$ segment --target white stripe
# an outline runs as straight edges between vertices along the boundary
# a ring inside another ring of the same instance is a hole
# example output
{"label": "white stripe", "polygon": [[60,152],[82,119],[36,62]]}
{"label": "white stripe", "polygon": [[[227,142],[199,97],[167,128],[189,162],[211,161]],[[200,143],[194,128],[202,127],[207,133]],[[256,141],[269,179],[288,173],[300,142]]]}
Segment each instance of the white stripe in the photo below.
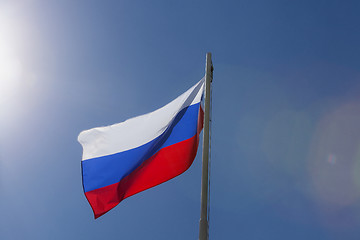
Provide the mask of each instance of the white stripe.
{"label": "white stripe", "polygon": [[204,87],[204,77],[198,83],[174,100],[163,107],[150,113],[132,118],[120,123],[104,127],[99,127],[83,131],[79,134],[78,139],[83,148],[83,155],[82,160],[94,158],[117,153],[141,146],[149,142],[163,133],[171,123],[178,112],[189,106],[200,102]]}

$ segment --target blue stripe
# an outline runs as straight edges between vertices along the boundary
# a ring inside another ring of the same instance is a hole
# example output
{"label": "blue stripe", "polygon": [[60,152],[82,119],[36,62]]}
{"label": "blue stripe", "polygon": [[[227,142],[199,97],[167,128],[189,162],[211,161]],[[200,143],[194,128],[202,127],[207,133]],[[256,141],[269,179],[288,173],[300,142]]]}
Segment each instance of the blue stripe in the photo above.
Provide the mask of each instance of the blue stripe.
{"label": "blue stripe", "polygon": [[84,192],[86,192],[110,185],[118,182],[128,175],[149,158],[162,148],[169,146],[188,139],[192,137],[196,134],[197,130],[198,114],[200,103],[189,106],[178,113],[173,122],[165,132],[153,140],[139,147],[118,153],[82,161],[82,167]]}

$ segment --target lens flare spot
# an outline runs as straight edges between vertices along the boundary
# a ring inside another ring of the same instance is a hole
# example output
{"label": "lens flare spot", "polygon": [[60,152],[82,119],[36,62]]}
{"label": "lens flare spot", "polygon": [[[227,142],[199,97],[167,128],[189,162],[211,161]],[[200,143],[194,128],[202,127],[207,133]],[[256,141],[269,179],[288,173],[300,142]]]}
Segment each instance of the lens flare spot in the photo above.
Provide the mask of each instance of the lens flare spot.
{"label": "lens flare spot", "polygon": [[360,124],[360,100],[355,100],[344,103],[331,111],[327,111],[317,122],[316,129],[311,140],[308,158],[309,181],[311,192],[310,190],[309,195],[317,206],[317,212],[322,223],[327,227],[334,229],[343,229],[352,228],[360,224],[359,212],[360,212]]}
{"label": "lens flare spot", "polygon": [[313,196],[319,203],[334,206],[346,206],[354,204],[360,198],[360,192],[354,179],[353,174],[353,170],[356,164],[358,148],[360,141],[360,128],[358,123],[360,122],[360,102],[348,102],[335,109],[322,117],[318,123],[317,128],[312,140],[309,159],[309,168],[312,179],[312,184],[314,188]]}
{"label": "lens flare spot", "polygon": [[335,154],[329,154],[327,160],[327,162],[331,165],[335,165],[336,163],[336,158]]}

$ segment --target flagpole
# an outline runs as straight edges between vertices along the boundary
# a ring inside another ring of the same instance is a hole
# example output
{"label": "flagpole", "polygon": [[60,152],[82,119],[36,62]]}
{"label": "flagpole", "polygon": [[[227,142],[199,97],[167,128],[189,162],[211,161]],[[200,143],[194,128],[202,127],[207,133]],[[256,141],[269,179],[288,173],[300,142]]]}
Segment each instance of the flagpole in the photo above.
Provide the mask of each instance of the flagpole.
{"label": "flagpole", "polygon": [[212,67],[211,53],[207,53],[206,55],[205,92],[205,98],[204,121],[203,137],[202,158],[202,169],[201,192],[201,213],[199,227],[199,240],[208,240],[208,195],[209,181],[208,166],[210,150],[209,145],[210,147],[210,130],[209,126],[210,122],[210,92],[212,79],[213,65]]}

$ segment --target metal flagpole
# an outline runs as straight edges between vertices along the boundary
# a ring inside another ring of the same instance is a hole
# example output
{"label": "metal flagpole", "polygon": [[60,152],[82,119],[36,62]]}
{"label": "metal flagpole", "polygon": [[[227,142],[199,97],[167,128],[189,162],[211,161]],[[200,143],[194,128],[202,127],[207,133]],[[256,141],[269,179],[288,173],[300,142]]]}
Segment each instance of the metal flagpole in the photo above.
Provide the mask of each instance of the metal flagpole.
{"label": "metal flagpole", "polygon": [[210,103],[211,99],[210,98],[211,94],[210,93],[212,78],[213,69],[211,57],[211,53],[207,53],[206,56],[205,91],[205,98],[204,121],[203,137],[202,158],[202,169],[201,192],[201,213],[199,227],[199,240],[208,240],[208,199],[209,181],[208,164],[209,166],[210,140],[210,130],[209,126],[210,122]]}

